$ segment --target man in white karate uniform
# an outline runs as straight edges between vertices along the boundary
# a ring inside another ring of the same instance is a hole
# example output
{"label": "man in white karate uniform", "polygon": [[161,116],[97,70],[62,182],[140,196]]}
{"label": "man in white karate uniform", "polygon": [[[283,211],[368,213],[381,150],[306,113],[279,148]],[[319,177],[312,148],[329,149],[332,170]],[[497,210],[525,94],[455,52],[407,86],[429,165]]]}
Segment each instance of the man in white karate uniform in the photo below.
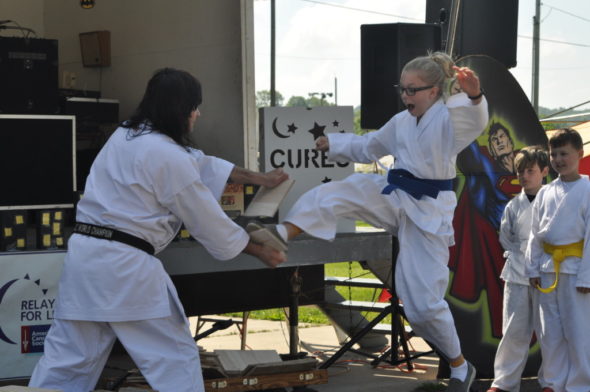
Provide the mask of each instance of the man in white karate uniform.
{"label": "man in white karate uniform", "polygon": [[280,169],[264,174],[252,172],[188,147],[188,137],[199,114],[201,99],[201,84],[187,72],[163,68],[151,78],[142,101],[133,117],[115,131],[96,158],[87,180],[84,195],[77,207],[75,234],[71,236],[60,282],[54,321],[45,341],[45,351],[31,377],[30,386],[74,392],[86,392],[94,389],[115,340],[119,339],[153,389],[163,392],[204,391],[198,350],[189,330],[188,322],[174,286],[159,260],[152,255],[165,248],[175,236],[183,223],[192,236],[216,259],[229,260],[244,252],[257,256],[268,266],[273,267],[286,260],[284,253],[251,242],[247,233],[226,216],[218,202],[228,180],[274,186],[288,178]]}

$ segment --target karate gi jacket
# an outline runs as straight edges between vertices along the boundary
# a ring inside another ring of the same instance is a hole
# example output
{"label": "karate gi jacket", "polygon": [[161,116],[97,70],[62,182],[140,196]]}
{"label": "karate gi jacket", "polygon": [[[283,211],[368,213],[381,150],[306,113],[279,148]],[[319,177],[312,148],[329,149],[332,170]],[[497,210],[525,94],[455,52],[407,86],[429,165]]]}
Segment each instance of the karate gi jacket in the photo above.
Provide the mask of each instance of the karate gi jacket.
{"label": "karate gi jacket", "polygon": [[[133,131],[121,126],[109,139],[98,155],[90,170],[83,196],[77,207],[76,221],[118,229],[144,239],[153,245],[157,253],[166,247],[175,236],[183,223],[192,236],[216,259],[225,260],[234,258],[245,248],[249,240],[247,233],[226,216],[218,202],[234,165],[225,160],[205,155],[200,150],[183,148],[166,135],[144,129],[138,137]],[[73,234],[69,241],[59,288],[55,317],[65,319],[99,321],[126,321],[165,317],[170,316],[169,295],[184,314],[175,289],[160,260],[138,249],[123,243]],[[200,260],[186,260],[196,263]]]}
{"label": "karate gi jacket", "polygon": [[[364,163],[369,163],[387,155],[393,155],[395,159],[394,168],[405,169],[418,178],[442,180],[454,179],[456,175],[456,160],[457,154],[476,139],[483,131],[488,121],[487,102],[485,96],[477,106],[463,92],[448,98],[446,104],[441,98],[427,110],[419,121],[406,110],[395,115],[379,130],[361,136],[347,133],[341,134],[329,134],[329,159],[334,161],[345,160]],[[454,191],[441,191],[437,198],[423,197],[418,200],[402,190],[395,190],[402,205],[392,207],[403,209],[411,220],[421,229],[432,234],[446,236],[449,246],[454,244],[452,221],[457,201]],[[383,189],[387,184],[386,178],[381,178]]]}
{"label": "karate gi jacket", "polygon": [[525,267],[526,263],[525,259],[525,255],[529,237],[531,232],[532,218],[532,205],[523,189],[519,194],[509,201],[502,216],[499,236],[500,242],[505,250],[504,255],[506,261],[501,273],[500,278],[507,282],[529,285],[529,280],[526,274]]}
{"label": "karate gi jacket", "polygon": [[533,204],[532,219],[532,227],[526,254],[526,273],[529,278],[540,276],[540,272],[549,273],[554,273],[554,265],[552,257],[543,251],[543,241],[553,245],[564,245],[584,241],[583,257],[567,257],[561,262],[560,273],[577,275],[576,287],[590,287],[590,253],[589,249],[590,241],[590,182],[586,175],[574,182],[565,182],[558,178],[542,188],[537,195]]}

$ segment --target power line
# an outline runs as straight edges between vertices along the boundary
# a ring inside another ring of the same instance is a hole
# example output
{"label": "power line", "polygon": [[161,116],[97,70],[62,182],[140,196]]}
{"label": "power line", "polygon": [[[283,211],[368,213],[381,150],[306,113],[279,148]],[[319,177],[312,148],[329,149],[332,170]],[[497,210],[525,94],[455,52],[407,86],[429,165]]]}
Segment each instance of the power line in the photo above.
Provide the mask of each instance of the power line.
{"label": "power line", "polygon": [[590,103],[590,101],[586,101],[581,103],[565,109],[550,114],[544,119],[548,119],[559,114],[560,114],[564,113],[568,111],[576,108],[587,104]]}
{"label": "power line", "polygon": [[582,20],[588,22],[590,22],[590,19],[585,18],[575,14],[556,7],[550,5],[546,3],[542,3],[542,5],[556,11],[561,12],[568,15]]}
{"label": "power line", "polygon": [[[330,3],[328,3],[316,0],[299,0],[302,1],[339,8],[347,9],[360,12],[363,12],[389,16],[405,19],[423,22],[422,19],[415,18],[399,15],[391,14],[382,12],[363,9],[351,7]],[[557,40],[544,38],[540,38],[541,41],[563,44],[581,47],[590,47],[590,45]],[[579,18],[586,21],[590,22],[590,19],[587,19],[557,8],[549,5],[545,3],[541,3],[548,7],[565,13]],[[519,35],[517,36],[524,38],[531,39],[533,38],[529,36]]]}
{"label": "power line", "polygon": [[[318,57],[300,56],[281,54],[277,54],[277,57],[286,58],[306,60],[321,60],[348,61],[358,61],[358,57]],[[270,54],[268,53],[263,53],[257,52],[259,53],[255,53],[255,55],[260,56],[270,56]]]}
{"label": "power line", "polygon": [[[541,41],[563,44],[568,45],[582,47],[590,47],[590,45],[570,42],[557,40],[545,38],[540,38]],[[530,36],[520,35],[519,33],[518,37],[530,39],[532,39],[532,37]]]}
{"label": "power line", "polygon": [[[544,122],[546,122],[560,120],[572,118],[584,117],[590,115],[590,112],[586,112],[584,113],[580,113],[562,116],[550,117],[540,119],[539,121]],[[568,108],[566,111],[569,110]]]}
{"label": "power line", "polygon": [[414,18],[405,16],[386,13],[382,12],[363,9],[346,6],[330,3],[314,0],[300,0],[302,1],[319,4],[321,5],[328,6],[345,9],[361,12],[376,14],[395,17],[403,19],[418,21],[423,22],[423,19]]}

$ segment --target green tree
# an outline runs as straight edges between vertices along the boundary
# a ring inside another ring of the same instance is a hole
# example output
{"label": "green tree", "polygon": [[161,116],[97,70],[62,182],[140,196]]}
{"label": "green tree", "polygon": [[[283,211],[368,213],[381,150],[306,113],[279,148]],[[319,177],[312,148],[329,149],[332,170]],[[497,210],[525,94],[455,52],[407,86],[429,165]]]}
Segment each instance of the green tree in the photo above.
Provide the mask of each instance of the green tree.
{"label": "green tree", "polygon": [[[259,107],[266,107],[270,106],[271,102],[271,95],[269,90],[261,90],[256,93],[256,106]],[[282,94],[276,90],[275,94],[276,106],[282,106],[282,105],[284,98]]]}
{"label": "green tree", "polygon": [[286,105],[286,106],[293,107],[307,107],[307,101],[304,97],[300,96],[292,96],[288,101]]}

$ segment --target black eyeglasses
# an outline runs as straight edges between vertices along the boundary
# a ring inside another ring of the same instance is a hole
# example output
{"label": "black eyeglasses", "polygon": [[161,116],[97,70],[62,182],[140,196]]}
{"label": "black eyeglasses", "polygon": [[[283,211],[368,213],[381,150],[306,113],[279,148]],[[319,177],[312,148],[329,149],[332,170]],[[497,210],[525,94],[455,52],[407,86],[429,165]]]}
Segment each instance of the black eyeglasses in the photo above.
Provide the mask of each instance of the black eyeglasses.
{"label": "black eyeglasses", "polygon": [[394,86],[401,96],[404,92],[409,96],[414,96],[417,92],[429,89],[434,87],[433,85],[420,87],[403,87],[400,85],[394,85]]}

